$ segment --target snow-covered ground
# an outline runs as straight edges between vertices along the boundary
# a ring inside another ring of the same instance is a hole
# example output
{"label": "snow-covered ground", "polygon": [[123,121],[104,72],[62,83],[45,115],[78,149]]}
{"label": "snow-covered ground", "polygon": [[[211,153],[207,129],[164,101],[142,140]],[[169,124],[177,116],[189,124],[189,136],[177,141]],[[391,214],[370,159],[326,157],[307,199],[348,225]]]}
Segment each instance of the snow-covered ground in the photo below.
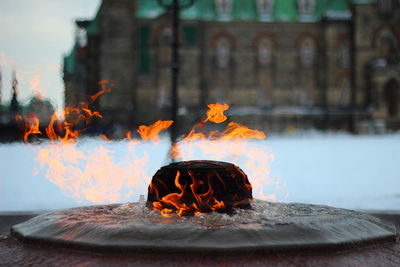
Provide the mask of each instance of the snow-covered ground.
{"label": "snow-covered ground", "polygon": [[[400,210],[400,134],[373,136],[352,136],[343,134],[327,135],[319,135],[272,137],[265,141],[251,145],[268,151],[267,155],[274,154],[270,166],[271,172],[269,177],[278,183],[273,186],[269,183],[264,184],[266,195],[278,189],[277,200],[288,202],[299,202],[317,204],[327,204],[332,206],[355,209],[385,209]],[[109,197],[117,202],[136,201],[141,194],[146,195],[148,180],[144,179],[140,183],[133,181],[131,176],[152,175],[159,167],[168,163],[167,153],[168,147],[167,140],[158,145],[148,144],[139,144],[132,147],[126,142],[108,143],[98,140],[80,141],[75,148],[83,153],[77,162],[63,164],[63,175],[71,173],[70,164],[82,171],[68,179],[84,183],[90,188],[83,194],[76,194],[76,188],[68,188],[68,180],[63,181],[66,190],[62,190],[50,180],[57,174],[49,165],[39,163],[37,159],[39,151],[47,147],[47,152],[56,150],[47,145],[0,144],[0,211],[44,210],[93,204],[89,200],[84,200],[86,195],[90,196],[91,182],[83,182],[79,179],[93,175],[98,175],[104,184],[100,191],[102,195],[108,194],[114,184],[130,188],[121,198]],[[46,154],[49,160],[54,159],[53,165],[60,161],[51,154]],[[246,165],[242,167],[239,159],[238,165],[250,175]],[[99,165],[96,172],[87,170],[95,165]],[[144,172],[135,174],[139,165]],[[102,161],[92,160],[97,157],[103,157]],[[218,158],[229,161],[230,157]],[[101,203],[110,202],[94,199]]]}

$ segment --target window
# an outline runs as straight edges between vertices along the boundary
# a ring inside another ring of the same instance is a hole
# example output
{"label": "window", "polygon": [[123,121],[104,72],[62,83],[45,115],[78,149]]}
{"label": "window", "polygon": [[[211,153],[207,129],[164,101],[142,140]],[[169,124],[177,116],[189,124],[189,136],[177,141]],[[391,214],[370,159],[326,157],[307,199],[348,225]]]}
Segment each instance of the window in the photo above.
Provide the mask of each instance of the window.
{"label": "window", "polygon": [[271,20],[272,18],[273,11],[274,5],[274,0],[257,0],[257,8],[260,20]]}
{"label": "window", "polygon": [[198,42],[198,30],[197,26],[193,25],[184,25],[182,28],[183,35],[184,39],[184,44],[188,46],[196,46]]}
{"label": "window", "polygon": [[376,43],[378,50],[378,57],[383,58],[390,61],[392,57],[396,58],[398,50],[398,43],[396,38],[392,31],[388,28],[383,28],[378,36],[378,42]]}
{"label": "window", "polygon": [[158,70],[157,77],[158,86],[157,99],[157,107],[162,108],[169,107],[171,102],[170,97],[171,71],[170,67],[171,61],[171,52],[172,32],[171,28],[167,27],[163,29],[163,30],[158,37],[157,60],[157,66]]}
{"label": "window", "polygon": [[151,58],[149,49],[149,45],[150,27],[147,25],[143,25],[139,27],[139,73],[142,74],[149,74],[151,71]]}
{"label": "window", "polygon": [[267,67],[271,65],[272,63],[272,41],[268,38],[264,38],[259,41],[257,54],[258,58],[258,62],[261,67]]}
{"label": "window", "polygon": [[391,14],[394,7],[393,6],[393,1],[391,0],[379,0],[378,3],[378,7],[381,14],[386,15]]}
{"label": "window", "polygon": [[77,42],[79,47],[86,47],[87,43],[88,43],[87,34],[86,30],[82,28],[78,28],[76,31],[76,42]]}
{"label": "window", "polygon": [[314,13],[315,9],[315,0],[299,0],[298,3],[298,8],[300,13],[303,14],[310,14]]}
{"label": "window", "polygon": [[216,0],[216,8],[219,18],[224,19],[229,19],[230,15],[232,11],[232,0]]}
{"label": "window", "polygon": [[308,68],[313,67],[315,58],[315,43],[310,37],[306,37],[302,42],[300,48],[300,60],[301,66],[306,67]]}
{"label": "window", "polygon": [[170,45],[172,42],[172,32],[170,28],[168,27],[167,29],[166,27],[160,35],[159,38],[159,44],[164,45]]}
{"label": "window", "polygon": [[170,48],[171,50],[172,36],[172,31],[170,27],[164,29],[162,33],[160,35],[158,41],[159,48],[158,63],[160,67],[169,67],[169,65],[171,61],[171,53]]}
{"label": "window", "polygon": [[231,53],[231,49],[229,40],[225,37],[221,37],[217,42],[216,50],[217,66],[220,68],[227,68],[229,65]]}
{"label": "window", "polygon": [[339,104],[342,106],[348,106],[350,103],[350,82],[348,78],[346,77],[347,78],[343,78],[339,86],[340,86]]}
{"label": "window", "polygon": [[349,42],[346,38],[346,40],[342,40],[342,41],[339,48],[339,67],[341,68],[345,68],[345,69],[349,68],[350,64]]}

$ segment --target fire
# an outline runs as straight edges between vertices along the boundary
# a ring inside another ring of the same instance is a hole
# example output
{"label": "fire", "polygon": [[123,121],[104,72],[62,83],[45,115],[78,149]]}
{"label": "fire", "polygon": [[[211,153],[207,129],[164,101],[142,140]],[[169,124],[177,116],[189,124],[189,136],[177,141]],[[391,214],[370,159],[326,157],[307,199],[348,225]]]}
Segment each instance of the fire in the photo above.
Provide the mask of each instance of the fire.
{"label": "fire", "polygon": [[253,130],[247,127],[235,122],[230,122],[226,128],[223,132],[213,131],[207,134],[204,133],[205,123],[209,121],[218,124],[226,121],[227,117],[223,112],[229,109],[229,105],[225,104],[220,104],[209,104],[208,107],[209,109],[206,114],[207,118],[203,120],[196,124],[186,137],[182,138],[184,142],[192,142],[194,141],[212,139],[218,141],[227,141],[239,139],[265,139],[266,135],[262,132],[257,130]]}
{"label": "fire", "polygon": [[143,186],[148,183],[149,178],[146,173],[146,167],[150,158],[145,154],[140,156],[134,153],[116,160],[116,156],[119,156],[115,146],[96,145],[95,147],[83,149],[73,142],[62,143],[52,143],[40,148],[38,155],[38,161],[42,167],[46,166],[46,174],[47,178],[64,192],[80,202],[88,201],[92,203],[116,203],[130,198],[136,193],[136,188]]}
{"label": "fire", "polygon": [[[65,107],[63,115],[53,114],[45,131],[41,133],[39,119],[33,114],[25,118],[20,115],[15,118],[24,122],[25,128],[23,138],[25,142],[29,142],[31,135],[47,136],[50,142],[40,147],[38,158],[40,165],[47,168],[46,176],[53,183],[79,201],[89,201],[95,203],[106,203],[124,201],[149,184],[152,173],[148,171],[149,159],[161,158],[151,154],[158,149],[145,147],[145,143],[160,145],[160,133],[166,130],[172,125],[173,121],[167,120],[160,120],[150,125],[142,125],[136,130],[141,139],[135,139],[130,130],[125,133],[128,142],[129,154],[115,160],[119,152],[110,147],[114,146],[109,137],[103,134],[98,136],[105,141],[91,149],[83,149],[76,142],[82,132],[86,131],[93,118],[103,118],[102,114],[91,108],[91,104],[103,94],[111,92],[114,82],[107,80],[99,81],[100,91],[89,97],[87,102],[82,102],[76,107]],[[263,199],[273,200],[277,199],[276,191],[282,190],[279,181],[270,179],[270,163],[273,159],[273,155],[263,144],[252,142],[252,140],[264,140],[267,136],[261,131],[251,129],[236,122],[227,122],[228,117],[223,113],[229,109],[229,105],[216,103],[207,105],[209,109],[206,113],[206,117],[198,122],[187,135],[178,142],[171,145],[170,154],[172,158],[181,160],[202,159],[222,160],[231,162],[243,168],[249,177],[253,186],[253,193],[255,197]],[[151,208],[158,211],[164,216],[198,214],[204,210],[216,211],[226,209],[227,203],[220,198],[216,198],[209,180],[200,180],[191,172],[189,182],[182,182],[181,173],[177,172],[175,176],[174,186],[176,191],[162,196],[153,203]],[[182,200],[188,194],[193,195],[194,201],[187,206]],[[209,125],[219,126],[220,130],[206,131]],[[267,185],[271,192],[263,191]],[[211,173],[206,177],[216,176]],[[150,190],[157,190],[150,185]],[[249,187],[244,183],[244,188]]]}
{"label": "fire", "polygon": [[[173,213],[173,209],[167,207],[173,207],[177,215],[180,216],[186,215],[187,213],[196,214],[200,214],[200,209],[197,205],[206,206],[208,210],[214,211],[225,208],[224,201],[218,201],[213,195],[213,190],[210,184],[208,186],[208,191],[204,193],[198,193],[198,187],[202,185],[197,182],[201,180],[199,180],[194,177],[194,174],[189,171],[189,174],[192,179],[192,182],[189,187],[191,190],[187,189],[187,184],[181,184],[179,181],[180,176],[180,171],[177,171],[174,182],[177,189],[179,189],[180,193],[171,193],[164,196],[160,198],[157,187],[152,182],[149,187],[149,192],[157,196],[158,200],[152,203],[152,210],[160,210],[160,213],[164,216],[169,216]],[[184,203],[184,199],[188,192],[189,190],[190,194],[194,196],[194,201],[189,206]]]}
{"label": "fire", "polygon": [[46,129],[46,134],[51,141],[57,140],[57,135],[54,129],[54,126],[55,122],[59,120],[58,116],[56,114],[52,114],[48,127]]}
{"label": "fire", "polygon": [[110,140],[106,135],[102,134],[100,134],[100,137],[106,141],[110,141]]}
{"label": "fire", "polygon": [[[190,209],[185,204],[181,204],[181,200],[185,191],[183,186],[179,183],[180,172],[179,171],[176,173],[175,180],[175,186],[182,192],[178,193],[173,193],[169,194],[161,199],[160,202],[154,202],[153,205],[153,209],[160,209],[161,214],[167,214],[169,215],[172,211],[173,210],[167,208],[163,208],[163,207],[162,203],[173,206],[177,209],[177,214],[182,214],[184,211]],[[150,190],[157,190],[152,186]]]}
{"label": "fire", "polygon": [[33,113],[32,113],[27,117],[23,118],[20,114],[16,115],[15,119],[24,121],[25,128],[24,131],[23,138],[24,142],[28,142],[29,140],[29,136],[33,134],[37,134],[41,135],[42,134],[40,130],[39,129],[40,124],[39,120],[35,114]]}
{"label": "fire", "polygon": [[157,121],[153,124],[149,126],[141,125],[137,131],[140,135],[143,141],[144,140],[145,141],[150,140],[155,143],[159,143],[159,138],[158,136],[160,132],[165,130],[169,128],[172,124],[174,122],[170,120],[168,121],[164,121],[160,120],[158,121]]}
{"label": "fire", "polygon": [[229,109],[229,105],[216,103],[217,104],[209,104],[208,107],[209,109],[206,114],[207,115],[207,119],[204,121],[210,121],[216,123],[220,123],[224,122],[227,118],[223,113],[224,111]]}
{"label": "fire", "polygon": [[[160,210],[160,213],[164,216],[171,216],[173,210],[169,208],[165,208],[165,206],[170,206],[174,207],[178,216],[182,216],[188,213],[199,214],[200,212],[198,205],[207,206],[207,208],[214,211],[226,208],[223,201],[218,201],[213,195],[212,185],[209,185],[209,189],[206,193],[201,194],[197,192],[199,186],[196,182],[196,180],[193,176],[193,173],[191,176],[193,180],[192,184],[190,184],[190,192],[195,197],[196,203],[193,202],[189,207],[183,202],[183,198],[187,190],[185,185],[180,184],[179,180],[180,176],[180,172],[178,170],[175,179],[175,185],[180,191],[180,193],[171,193],[163,197],[158,201],[152,202],[152,210]],[[158,190],[152,185],[150,190]]]}
{"label": "fire", "polygon": [[111,88],[114,87],[114,81],[110,80],[101,80],[99,83],[100,87],[101,85],[101,90],[97,93],[93,95],[89,98],[89,103],[92,103],[96,101],[99,96],[105,93],[111,92]]}
{"label": "fire", "polygon": [[[89,201],[93,203],[99,203],[123,201],[133,195],[136,188],[143,187],[148,184],[150,178],[145,171],[149,161],[147,150],[139,155],[142,149],[139,142],[129,142],[129,154],[116,162],[115,157],[117,152],[102,145],[96,147],[90,150],[80,148],[76,141],[79,137],[89,126],[93,117],[103,118],[99,112],[91,109],[90,105],[101,95],[111,91],[112,81],[100,81],[101,90],[93,96],[89,97],[89,101],[80,103],[78,107],[64,107],[64,120],[59,119],[63,116],[53,113],[45,130],[45,134],[51,142],[40,147],[37,159],[40,165],[47,168],[46,176],[49,180],[78,201]],[[152,125],[141,126],[143,139],[153,141],[159,140],[158,134],[170,126],[173,121],[159,121]],[[43,134],[39,129],[39,119],[32,113],[30,116],[25,118],[19,115],[15,118],[21,120],[25,123],[24,141],[29,142],[30,136],[36,134]],[[109,141],[107,135],[100,135],[104,140]],[[126,137],[131,138],[129,131]]]}
{"label": "fire", "polygon": [[[219,124],[226,121],[225,116],[223,112],[229,109],[229,105],[211,104],[207,113],[207,118],[202,120],[194,126],[190,132],[179,142],[173,146],[170,153],[175,159],[184,160],[189,160],[202,158],[207,159],[228,161],[243,167],[249,177],[253,186],[253,193],[256,198],[274,201],[277,199],[277,193],[285,197],[285,189],[279,181],[269,178],[271,169],[270,164],[274,159],[273,155],[265,144],[252,142],[252,140],[262,140],[266,139],[266,135],[262,131],[254,130],[235,122],[229,122],[225,128],[220,131],[216,130],[207,132],[206,127],[207,122],[212,123]],[[266,193],[264,190],[267,185],[270,192]]]}
{"label": "fire", "polygon": [[[98,83],[101,85],[101,90],[93,96],[89,97],[89,101],[80,103],[78,107],[65,106],[64,113],[65,120],[61,122],[60,116],[56,114],[52,114],[48,125],[45,131],[48,138],[52,141],[58,140],[64,142],[70,142],[78,138],[80,134],[85,131],[90,124],[93,117],[103,118],[103,116],[97,111],[92,111],[89,107],[100,95],[111,91],[110,86],[114,83],[111,81],[103,80]],[[16,118],[18,120],[23,120],[25,125],[24,137],[24,141],[28,143],[28,137],[33,134],[42,134],[39,128],[39,120],[33,112],[29,117],[25,118],[18,114]],[[85,127],[82,129],[77,129],[78,125],[80,125],[84,123]],[[62,131],[65,134],[61,134]]]}
{"label": "fire", "polygon": [[[179,216],[198,214],[202,212],[210,212],[214,211],[232,213],[234,208],[250,208],[250,202],[252,199],[252,187],[245,173],[236,166],[230,163],[214,161],[194,160],[196,161],[187,161],[171,164],[162,168],[155,173],[149,186],[147,206],[162,213],[166,209],[171,210]],[[176,176],[172,182],[172,176]]]}
{"label": "fire", "polygon": [[[260,131],[251,129],[245,126],[235,122],[229,122],[224,130],[220,131],[216,130],[208,132],[206,130],[206,123],[212,123],[219,124],[228,120],[223,111],[229,110],[229,105],[225,104],[208,104],[207,117],[196,124],[188,134],[179,142],[173,145],[170,151],[170,156],[180,160],[186,160],[199,158],[195,154],[199,152],[202,158],[219,160],[228,158],[235,164],[242,164],[243,158],[248,158],[244,163],[248,173],[252,179],[252,183],[256,188],[256,196],[264,199],[268,198],[271,199],[276,197],[273,194],[266,196],[263,191],[263,187],[270,172],[269,162],[272,158],[271,154],[262,147],[252,145],[248,140],[252,139],[261,140],[265,139],[266,135]],[[209,183],[207,192],[199,194],[196,189],[198,185],[196,182],[200,180],[191,175],[192,179],[190,187],[183,187],[176,179],[175,186],[182,193],[171,193],[154,202],[152,209],[159,210],[162,215],[172,216],[169,210],[173,209],[178,216],[189,214],[195,214],[200,212],[198,205],[206,206],[206,210],[217,211],[225,208],[225,203],[213,196],[212,186]],[[194,196],[196,200],[194,206],[189,206],[181,200],[184,194],[190,194]],[[149,190],[156,190],[155,186],[151,185]],[[269,183],[273,184],[272,179]],[[243,186],[247,186],[245,182]]]}

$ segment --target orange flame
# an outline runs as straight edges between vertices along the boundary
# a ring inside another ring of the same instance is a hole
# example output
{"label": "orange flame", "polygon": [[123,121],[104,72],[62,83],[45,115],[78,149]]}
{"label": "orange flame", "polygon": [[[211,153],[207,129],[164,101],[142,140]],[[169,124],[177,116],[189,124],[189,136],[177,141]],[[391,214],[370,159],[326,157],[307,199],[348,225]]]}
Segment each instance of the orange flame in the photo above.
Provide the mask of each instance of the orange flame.
{"label": "orange flame", "polygon": [[216,123],[220,123],[224,122],[227,118],[224,114],[223,112],[229,109],[229,105],[216,103],[217,104],[209,104],[208,107],[209,109],[206,114],[207,115],[207,119],[204,121],[210,121]]}
{"label": "orange flame", "polygon": [[[80,133],[86,130],[86,128],[78,130],[74,127],[80,125],[82,121],[87,126],[90,124],[92,117],[102,118],[103,116],[97,111],[92,111],[88,106],[101,95],[111,91],[112,81],[107,80],[103,80],[98,83],[101,85],[101,90],[94,95],[89,97],[89,102],[80,102],[80,107],[65,106],[64,111],[65,121],[60,122],[58,114],[52,114],[48,125],[45,130],[47,137],[52,141],[59,140],[63,142],[70,142],[78,138]],[[33,112],[29,117],[24,119],[21,115],[16,115],[16,120],[24,120],[25,124],[24,136],[23,141],[28,142],[30,134],[41,134],[39,127],[39,120]],[[37,86],[40,80],[35,80],[31,86]],[[58,121],[57,126],[57,132],[54,128],[55,122]],[[65,132],[63,136],[60,135],[61,132]]]}
{"label": "orange flame", "polygon": [[170,158],[176,159],[177,158],[181,158],[181,155],[177,144],[176,143],[172,143],[170,147],[170,149],[169,154]]}
{"label": "orange flame", "polygon": [[26,143],[30,139],[28,139],[31,134],[42,134],[40,130],[39,129],[39,124],[40,126],[39,120],[35,114],[34,113],[30,113],[32,114],[27,118],[25,118],[25,130],[24,134],[23,139]]}
{"label": "orange flame", "polygon": [[240,123],[230,122],[227,127],[218,138],[221,140],[226,140],[226,141],[234,139],[264,139],[267,137],[266,136],[263,132],[256,130],[249,129],[248,127],[238,124]]}
{"label": "orange flame", "polygon": [[[198,206],[194,202],[189,206],[184,203],[183,199],[187,191],[186,185],[182,185],[179,181],[181,175],[179,171],[177,171],[174,182],[176,187],[181,193],[171,193],[165,196],[160,199],[158,194],[157,189],[152,183],[149,187],[155,193],[159,201],[155,201],[151,204],[153,205],[152,210],[159,210],[161,215],[168,217],[170,217],[173,212],[172,207],[176,208],[175,209],[175,213],[180,217],[189,213],[194,214],[199,214],[200,210]],[[208,191],[204,193],[198,193],[198,189],[200,185],[194,174],[189,171],[189,174],[192,179],[192,184],[188,187],[190,188],[190,192],[195,198],[198,204],[199,205],[207,207],[213,211],[224,209],[225,205],[223,201],[218,201],[213,195],[213,189],[209,178],[208,181]]]}
{"label": "orange flame", "polygon": [[[265,194],[264,189],[266,184],[275,191],[285,191],[279,181],[274,180],[269,178],[270,172],[270,162],[274,159],[268,148],[258,143],[257,144],[248,142],[249,139],[262,140],[266,138],[266,134],[261,131],[255,130],[235,122],[230,122],[223,131],[216,130],[209,132],[205,131],[207,121],[223,122],[223,112],[229,108],[229,105],[211,104],[207,113],[207,119],[203,120],[196,124],[188,134],[179,142],[172,147],[170,154],[173,158],[183,160],[197,159],[201,158],[219,160],[227,160],[244,168],[251,181],[254,196],[261,199],[275,201],[277,197],[275,193]],[[217,203],[218,199],[213,202]]]}
{"label": "orange flame", "polygon": [[99,83],[100,87],[101,85],[101,90],[97,93],[89,98],[89,103],[93,103],[99,96],[105,93],[111,92],[111,88],[115,87],[114,86],[114,82],[111,80],[101,80]]}
{"label": "orange flame", "polygon": [[54,129],[54,125],[55,121],[59,120],[57,115],[56,114],[52,114],[48,127],[46,127],[46,130],[45,130],[48,137],[51,141],[53,141],[57,140],[58,137]]}
{"label": "orange flame", "polygon": [[148,126],[142,125],[140,125],[138,130],[137,131],[144,142],[145,141],[150,140],[155,143],[159,143],[159,138],[158,134],[162,131],[167,129],[172,125],[173,121],[164,121],[161,120],[157,121],[153,124]]}
{"label": "orange flame", "polygon": [[66,193],[78,201],[88,201],[99,204],[106,203],[116,203],[131,198],[137,187],[144,187],[150,179],[147,175],[145,170],[149,160],[148,155],[136,156],[132,153],[124,159],[116,161],[114,157],[115,151],[100,145],[92,149],[84,148],[72,142],[65,143],[52,143],[42,146],[38,154],[38,160],[41,166],[47,166],[46,178],[53,183]]}
{"label": "orange flame", "polygon": [[221,123],[225,121],[227,117],[222,112],[229,109],[229,105],[225,104],[224,105],[218,104],[211,104],[207,106],[210,108],[207,112],[207,119],[204,120],[195,125],[186,137],[183,138],[183,141],[189,142],[210,139],[222,141],[226,141],[238,139],[265,139],[266,135],[262,131],[254,130],[235,122],[230,122],[227,127],[223,132],[213,131],[207,134],[203,133],[204,125],[205,122],[210,121],[217,123]]}
{"label": "orange flame", "polygon": [[[149,158],[146,153],[139,158],[131,158],[122,164],[113,163],[112,157],[113,151],[108,150],[101,146],[94,150],[92,154],[88,154],[77,147],[74,142],[88,126],[93,118],[100,118],[104,116],[88,107],[102,94],[110,92],[115,83],[106,79],[99,82],[101,90],[90,97],[88,101],[80,103],[78,107],[64,107],[64,121],[56,113],[51,116],[49,125],[45,130],[47,137],[54,143],[40,150],[38,159],[41,164],[48,166],[47,176],[49,180],[72,195],[76,200],[87,200],[95,203],[116,202],[133,193],[122,194],[122,188],[133,188],[140,184],[148,182],[150,177],[144,170]],[[265,194],[263,188],[265,184],[278,187],[279,183],[268,178],[270,172],[269,161],[273,159],[272,155],[259,145],[253,146],[246,140],[251,139],[261,140],[267,138],[263,132],[249,128],[236,122],[231,122],[221,131],[216,130],[209,132],[205,131],[208,122],[219,124],[228,120],[224,112],[230,108],[228,104],[208,104],[209,109],[206,114],[206,118],[197,123],[192,129],[180,142],[171,145],[170,156],[184,160],[198,157],[195,151],[200,150],[203,158],[216,160],[227,159],[236,165],[244,158],[248,159],[241,163],[249,176],[253,185],[255,196],[263,199],[276,200],[276,194]],[[179,183],[179,172],[175,178],[175,185],[180,193],[173,193],[163,197],[157,202],[153,202],[153,209],[159,210],[162,216],[171,216],[175,213],[180,217],[189,212],[200,213],[195,203],[190,206],[181,203],[181,199],[185,193],[185,186]],[[150,141],[154,143],[160,143],[159,133],[171,127],[173,121],[166,121],[160,120],[148,126],[142,124],[137,131],[143,141]],[[198,205],[205,205],[214,211],[225,208],[224,202],[214,198],[211,186],[207,192],[198,193],[198,185],[194,181],[186,190],[190,190],[196,198]],[[25,122],[24,142],[28,142],[31,134],[41,134],[39,127],[39,119],[33,114],[27,118],[20,116],[15,117]],[[132,131],[126,131],[126,138],[134,142],[129,142],[129,151],[134,152],[140,141],[132,138]],[[104,140],[110,140],[106,135],[100,135]],[[56,145],[55,140],[67,144]],[[84,168],[77,166],[84,161]],[[84,124],[84,128],[76,126]]]}
{"label": "orange flame", "polygon": [[132,140],[132,132],[131,131],[127,131],[125,135],[128,140]]}
{"label": "orange flame", "polygon": [[110,140],[106,135],[102,134],[100,134],[100,137],[106,141],[110,141]]}

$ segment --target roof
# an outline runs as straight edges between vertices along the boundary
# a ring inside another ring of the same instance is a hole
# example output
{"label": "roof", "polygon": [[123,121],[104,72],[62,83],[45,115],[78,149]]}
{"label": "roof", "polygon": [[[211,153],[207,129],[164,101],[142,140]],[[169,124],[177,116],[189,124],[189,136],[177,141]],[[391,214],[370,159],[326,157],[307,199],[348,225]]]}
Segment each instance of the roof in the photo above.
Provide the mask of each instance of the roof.
{"label": "roof", "polygon": [[378,1],[376,0],[352,0],[352,3],[357,4],[370,4],[375,3]]}
{"label": "roof", "polygon": [[335,19],[347,19],[351,18],[351,14],[349,6],[347,0],[336,0],[334,1],[330,1],[327,4],[325,13],[325,17]]}
{"label": "roof", "polygon": [[[197,20],[214,21],[266,21],[289,22],[314,22],[319,20],[323,17],[330,19],[349,19],[351,16],[349,5],[347,0],[316,0],[316,4],[314,12],[310,14],[300,14],[298,8],[297,0],[275,0],[273,10],[270,16],[261,16],[257,11],[257,0],[233,0],[231,13],[224,16],[218,16],[216,11],[215,0],[196,0],[194,4],[189,8],[182,11],[181,15],[182,19]],[[163,13],[164,9],[159,5],[157,0],[137,0],[138,6],[135,16],[140,19],[154,19]],[[377,0],[353,0],[352,3],[357,4],[368,4],[375,3]]]}
{"label": "roof", "polygon": [[90,36],[95,35],[100,31],[99,18],[99,11],[96,16],[89,25],[86,29],[87,34]]}
{"label": "roof", "polygon": [[75,44],[71,51],[66,55],[64,57],[64,71],[67,73],[73,73],[74,71],[75,66],[76,62],[76,52],[77,44]]}
{"label": "roof", "polygon": [[[260,15],[257,11],[257,0],[233,0],[231,13],[224,16],[219,16],[216,11],[215,0],[195,0],[194,4],[181,12],[181,18],[188,20],[219,21],[259,21],[282,22],[314,22],[318,21],[322,18],[341,20],[346,20],[351,18],[350,8],[347,0],[316,0],[316,4],[314,12],[310,14],[300,14],[297,7],[297,0],[275,0],[272,13],[268,15]],[[159,5],[157,0],[137,0],[137,9],[135,14],[136,18],[143,19],[153,19],[159,16],[164,12],[164,8]],[[99,23],[99,11],[96,16],[92,21],[87,28],[87,32],[89,36],[98,34],[100,30]],[[351,0],[355,4],[371,4],[376,2],[376,0]]]}
{"label": "roof", "polygon": [[[275,0],[271,14],[264,15],[260,15],[257,9],[257,0],[232,0],[232,9],[230,14],[218,15],[216,9],[215,0],[195,0],[193,5],[181,12],[181,18],[185,20],[218,21],[251,21],[274,22],[314,22],[318,21],[322,18],[337,20],[349,20],[351,17],[351,11],[347,0],[316,0],[314,12],[309,14],[300,14],[298,7],[297,0]],[[137,4],[137,9],[134,16],[139,19],[154,19],[164,13],[164,8],[159,5],[157,0],[136,0]],[[69,54],[64,57],[64,68],[67,73],[73,73],[76,62],[76,44]],[[100,7],[96,16],[86,28],[87,34],[91,36],[97,35],[100,31],[100,25],[99,21]],[[376,0],[352,0],[352,4],[369,4],[376,3]]]}

